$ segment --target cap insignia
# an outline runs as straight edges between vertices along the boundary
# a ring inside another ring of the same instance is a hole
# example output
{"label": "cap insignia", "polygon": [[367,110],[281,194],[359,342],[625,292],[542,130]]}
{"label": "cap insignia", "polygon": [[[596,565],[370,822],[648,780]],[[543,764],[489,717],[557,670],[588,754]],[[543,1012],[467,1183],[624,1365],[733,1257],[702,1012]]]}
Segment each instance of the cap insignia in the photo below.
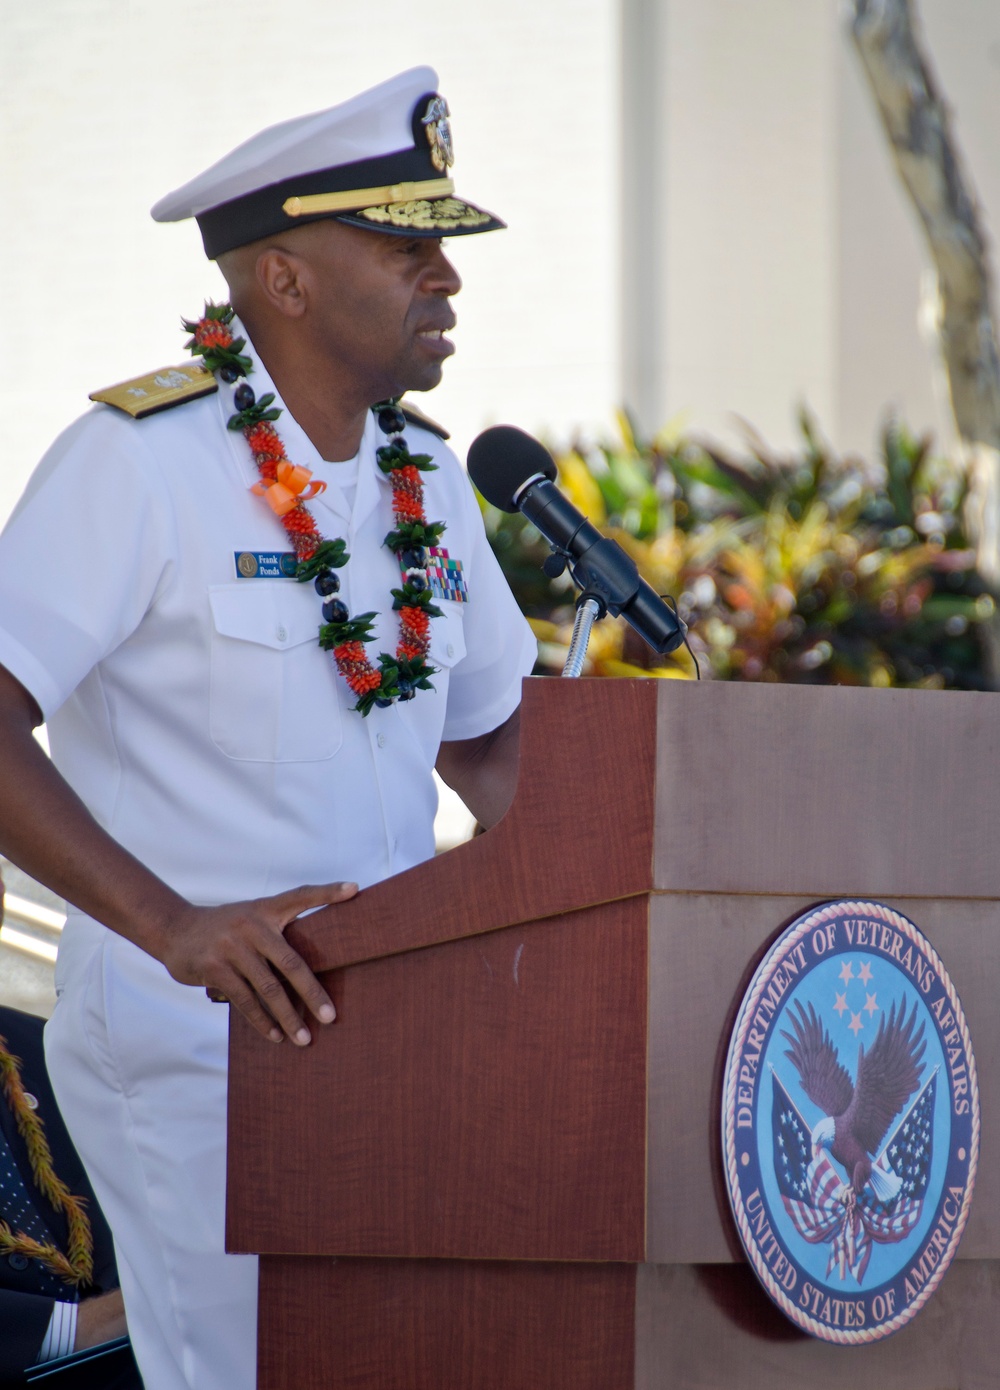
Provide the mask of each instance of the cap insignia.
{"label": "cap insignia", "polygon": [[429,100],[424,114],[420,117],[430,148],[432,164],[441,173],[454,164],[454,149],[447,102],[442,96],[434,95]]}

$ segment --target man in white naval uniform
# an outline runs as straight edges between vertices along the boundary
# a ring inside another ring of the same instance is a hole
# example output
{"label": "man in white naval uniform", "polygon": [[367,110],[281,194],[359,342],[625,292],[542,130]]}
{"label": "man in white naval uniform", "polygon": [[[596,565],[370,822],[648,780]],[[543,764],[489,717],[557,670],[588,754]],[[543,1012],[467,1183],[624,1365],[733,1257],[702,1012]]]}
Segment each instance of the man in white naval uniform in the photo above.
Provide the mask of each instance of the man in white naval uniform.
{"label": "man in white naval uniform", "polygon": [[[250,1390],[254,1384],[256,1261],[223,1253],[227,1014],[205,991],[223,995],[276,1044],[307,1046],[312,1028],[333,1022],[331,1000],[282,935],[291,920],[431,856],[435,764],[486,825],[501,816],[514,791],[520,680],[531,668],[535,646],[488,548],[476,503],[461,468],[436,433],[409,422],[404,437],[411,454],[431,454],[437,470],[422,473],[426,518],[440,521],[457,586],[431,595],[442,614],[430,621],[431,688],[380,701],[366,717],[317,635],[322,601],[312,582],[296,583],[287,532],[266,499],[250,490],[261,478],[246,437],[228,424],[247,400],[271,393],[286,457],[327,489],[306,504],[324,537],[347,542],[338,598],[352,615],[377,612],[370,653],[393,652],[398,632],[390,591],[401,584],[400,561],[383,543],[393,524],[392,488],[375,455],[385,440],[372,404],[439,382],[460,283],[439,238],[503,225],[452,195],[450,127],[433,71],[418,68],[338,107],[263,132],[153,210],[161,220],[197,215],[208,253],[221,262],[253,367],[248,380],[220,369],[191,392],[181,373],[160,379],[169,408],[142,418],[102,403],[64,432],[41,463],[0,540],[0,850],[67,899],[70,910],[57,969],[58,1004],[46,1040],[59,1102],[114,1231],[129,1328],[148,1390]],[[45,718],[54,762],[39,752],[31,729]],[[126,405],[152,387],[124,385]]]}

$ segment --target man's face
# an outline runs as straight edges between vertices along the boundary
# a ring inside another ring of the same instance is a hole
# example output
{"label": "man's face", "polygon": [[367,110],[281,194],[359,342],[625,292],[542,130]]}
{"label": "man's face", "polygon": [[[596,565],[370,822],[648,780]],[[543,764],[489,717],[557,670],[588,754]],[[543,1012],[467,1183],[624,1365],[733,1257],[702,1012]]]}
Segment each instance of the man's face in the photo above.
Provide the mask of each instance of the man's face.
{"label": "man's face", "polygon": [[443,361],[454,352],[454,345],[443,335],[457,323],[449,298],[461,289],[461,281],[436,238],[412,238],[359,229],[329,219],[300,229],[295,251],[306,263],[307,309],[303,323],[324,363],[364,391],[370,403],[411,390],[429,390],[441,381]]}

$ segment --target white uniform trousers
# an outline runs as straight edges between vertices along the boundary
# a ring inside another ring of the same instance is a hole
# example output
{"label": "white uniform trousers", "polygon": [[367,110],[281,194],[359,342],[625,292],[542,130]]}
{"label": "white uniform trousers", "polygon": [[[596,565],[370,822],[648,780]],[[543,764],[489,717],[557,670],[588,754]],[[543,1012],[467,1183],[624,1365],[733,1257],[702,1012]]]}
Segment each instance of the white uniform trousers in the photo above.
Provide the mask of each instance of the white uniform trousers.
{"label": "white uniform trousers", "polygon": [[130,1334],[147,1390],[255,1390],[257,1258],[224,1254],[228,1007],[211,1003],[202,990],[176,984],[161,964],[119,936],[83,917],[69,917],[56,971],[58,1003],[45,1032],[46,1056],[58,1103],[113,1231]]}

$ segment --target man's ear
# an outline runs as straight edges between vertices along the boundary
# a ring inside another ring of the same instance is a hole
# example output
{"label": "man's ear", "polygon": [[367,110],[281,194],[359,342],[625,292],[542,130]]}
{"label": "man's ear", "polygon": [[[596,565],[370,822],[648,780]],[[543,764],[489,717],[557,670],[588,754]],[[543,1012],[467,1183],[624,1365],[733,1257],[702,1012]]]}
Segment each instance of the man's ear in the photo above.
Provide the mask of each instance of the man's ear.
{"label": "man's ear", "polygon": [[305,313],[307,298],[304,281],[306,269],[305,262],[299,257],[277,246],[270,246],[261,251],[257,258],[255,270],[260,291],[270,306],[285,317],[298,318]]}

